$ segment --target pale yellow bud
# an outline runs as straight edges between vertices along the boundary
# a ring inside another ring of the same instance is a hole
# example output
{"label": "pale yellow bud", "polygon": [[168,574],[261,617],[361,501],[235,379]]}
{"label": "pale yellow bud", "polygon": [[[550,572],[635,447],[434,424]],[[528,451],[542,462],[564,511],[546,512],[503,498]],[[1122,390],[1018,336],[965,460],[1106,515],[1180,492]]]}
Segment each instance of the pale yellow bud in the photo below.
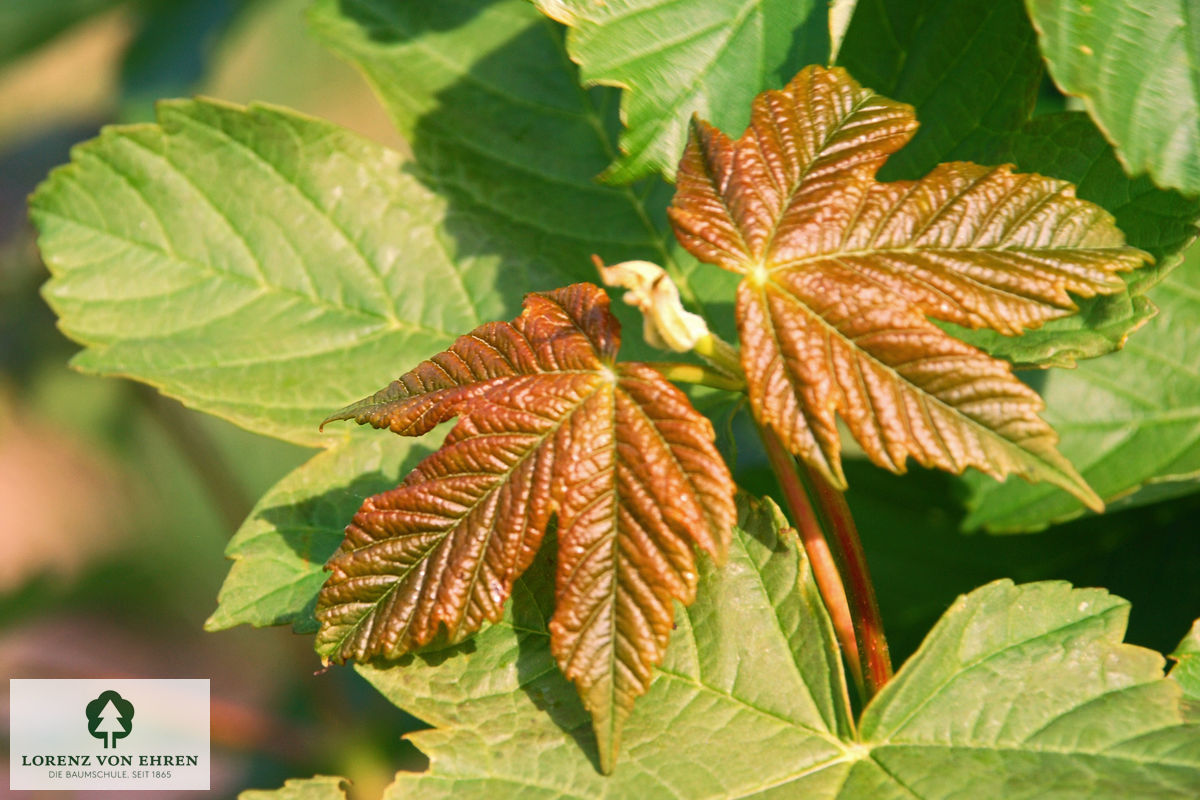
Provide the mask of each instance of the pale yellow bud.
{"label": "pale yellow bud", "polygon": [[679,352],[691,351],[700,339],[708,335],[709,331],[703,318],[684,309],[676,286],[662,267],[647,261],[631,261],[605,266],[598,257],[593,257],[605,285],[628,289],[623,299],[628,304],[635,306],[642,312],[644,321],[644,338],[652,347]]}

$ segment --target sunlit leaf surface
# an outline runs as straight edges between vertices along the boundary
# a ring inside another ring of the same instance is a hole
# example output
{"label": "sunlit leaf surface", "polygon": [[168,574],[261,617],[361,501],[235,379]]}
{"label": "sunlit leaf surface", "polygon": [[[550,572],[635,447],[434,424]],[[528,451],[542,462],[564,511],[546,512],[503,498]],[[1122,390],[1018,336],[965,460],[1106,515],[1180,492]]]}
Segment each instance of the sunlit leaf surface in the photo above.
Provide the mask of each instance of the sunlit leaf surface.
{"label": "sunlit leaf surface", "polygon": [[783,84],[802,64],[826,61],[830,42],[826,4],[820,0],[791,0],[782,3],[753,0],[611,0],[535,0],[535,5],[552,18],[568,26],[567,51],[579,63],[583,82],[621,87],[622,134],[619,142],[622,153],[604,174],[610,180],[627,182],[658,172],[672,176],[687,139],[688,119],[696,113],[725,125],[744,125],[750,102],[759,91]]}
{"label": "sunlit leaf surface", "polygon": [[549,634],[543,621],[552,600],[535,585],[521,586],[520,607],[474,639],[475,647],[392,668],[362,667],[365,676],[394,702],[436,726],[410,737],[432,760],[427,773],[400,772],[386,797],[398,800],[541,798],[632,800],[659,796],[690,800],[727,800],[738,798],[912,799],[1113,798],[1193,798],[1200,789],[1200,728],[1188,722],[1179,686],[1163,676],[1163,656],[1122,642],[1129,605],[1101,590],[1072,588],[1063,582],[991,583],[956,600],[887,687],[868,705],[854,733],[832,632],[802,553],[768,504],[744,499],[725,568],[704,564],[696,602],[677,614],[678,633],[646,697],[638,704],[625,729],[625,754],[610,777],[591,769],[587,723],[566,683],[551,669]]}
{"label": "sunlit leaf surface", "polygon": [[603,291],[588,283],[527,297],[525,312],[512,323],[487,323],[371,397],[333,416],[417,436],[453,416],[460,419],[440,450],[422,462],[397,489],[366,499],[329,564],[332,574],[318,598],[318,651],[331,659],[394,657],[433,642],[457,642],[487,621],[499,621],[514,582],[532,562],[552,517],[557,519],[558,551],[556,605],[550,624],[554,656],[592,714],[604,770],[613,766],[623,720],[650,682],[653,666],[661,661],[672,626],[675,599],[690,604],[697,586],[696,546],[721,560],[734,518],[732,479],[713,444],[713,429],[679,391],[654,370],[637,363],[615,363],[620,333]]}
{"label": "sunlit leaf surface", "polygon": [[1137,3],[1102,2],[1086,3],[1063,0],[1025,0],[1052,76],[1065,93],[1081,97],[1093,119],[1105,132],[1131,174],[1148,172],[1160,186],[1178,188],[1192,195],[1200,190],[1200,84],[1198,77],[1196,5],[1190,0],[1147,0]]}
{"label": "sunlit leaf surface", "polygon": [[879,96],[857,84],[844,70],[807,67],[783,91],[763,93],[755,102],[751,125],[738,141],[697,120],[680,169],[672,219],[682,243],[699,258],[745,275],[738,289],[737,317],[752,405],[759,420],[777,429],[788,445],[836,485],[844,485],[836,417],[840,417],[874,462],[901,472],[907,459],[957,472],[973,466],[1000,478],[1010,473],[1058,483],[1095,508],[1101,501],[1055,448],[1056,434],[1037,416],[1042,400],[1011,374],[1010,366],[944,333],[929,318],[1014,335],[1076,310],[1071,294],[1087,297],[1124,288],[1116,272],[1140,266],[1148,256],[1126,245],[1107,211],[1074,197],[1072,187],[1062,181],[959,162],[940,165],[921,180],[879,184],[873,176],[890,154],[905,145],[917,126],[910,107]]}

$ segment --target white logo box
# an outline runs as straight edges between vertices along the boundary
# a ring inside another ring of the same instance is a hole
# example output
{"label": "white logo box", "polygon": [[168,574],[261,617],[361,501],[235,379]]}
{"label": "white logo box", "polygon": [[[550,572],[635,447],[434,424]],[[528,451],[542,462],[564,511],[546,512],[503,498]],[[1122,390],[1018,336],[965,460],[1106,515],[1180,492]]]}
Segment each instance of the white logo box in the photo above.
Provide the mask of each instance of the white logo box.
{"label": "white logo box", "polygon": [[9,785],[11,790],[146,790],[159,789],[208,790],[210,775],[209,679],[10,679],[10,765]]}

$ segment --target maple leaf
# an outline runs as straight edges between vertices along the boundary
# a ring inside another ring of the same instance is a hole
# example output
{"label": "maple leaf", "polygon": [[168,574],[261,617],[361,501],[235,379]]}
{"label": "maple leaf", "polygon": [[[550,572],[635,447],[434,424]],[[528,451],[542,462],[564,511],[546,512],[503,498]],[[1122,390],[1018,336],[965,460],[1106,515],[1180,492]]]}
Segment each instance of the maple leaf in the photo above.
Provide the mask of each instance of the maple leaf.
{"label": "maple leaf", "polygon": [[918,126],[912,108],[864,89],[841,68],[806,67],[783,90],[765,92],[754,100],[750,126],[736,141],[696,118],[681,165],[670,216],[680,242],[699,259],[745,275],[737,292],[737,319],[752,408],[760,422],[776,429],[788,446],[839,488],[845,487],[836,419],[840,417],[873,462],[900,473],[910,455],[921,464],[958,472],[973,466],[1000,479],[1010,473],[1057,483],[1099,511],[1102,501],[1056,448],[1057,435],[1039,416],[1042,399],[1013,376],[1010,366],[944,333],[929,318],[1014,335],[1077,310],[1070,293],[1086,297],[1123,288],[1117,272],[1138,267],[1151,256],[1127,245],[1106,210],[1076,198],[1070,184],[1041,176],[959,162],[940,165],[919,181],[880,183],[873,177],[885,160],[908,141]]}
{"label": "maple leaf", "polygon": [[394,657],[435,641],[459,641],[487,621],[498,621],[513,584],[534,558],[552,517],[557,519],[556,609],[550,623],[552,651],[565,674],[576,683],[596,729],[602,769],[613,768],[622,723],[663,657],[674,616],[673,601],[692,602],[697,584],[696,545],[720,562],[736,518],[733,481],[715,446],[712,426],[658,371],[639,363],[615,363],[620,329],[602,290],[587,283],[526,297],[524,311],[513,323],[487,323],[380,391],[325,420],[350,419],[406,435],[420,435],[453,416],[459,419],[440,450],[422,461],[398,488],[367,499],[348,527],[343,544],[326,565],[332,574],[318,596],[318,651],[327,659]]}

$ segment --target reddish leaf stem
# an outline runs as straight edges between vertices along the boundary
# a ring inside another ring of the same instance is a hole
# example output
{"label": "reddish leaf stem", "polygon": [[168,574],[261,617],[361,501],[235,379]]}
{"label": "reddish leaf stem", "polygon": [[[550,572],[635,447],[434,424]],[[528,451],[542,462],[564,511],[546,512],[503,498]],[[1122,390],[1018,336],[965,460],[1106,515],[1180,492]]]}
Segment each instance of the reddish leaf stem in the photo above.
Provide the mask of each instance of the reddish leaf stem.
{"label": "reddish leaf stem", "polygon": [[868,693],[864,701],[872,697],[891,679],[893,672],[889,650],[876,597],[867,562],[855,524],[843,492],[830,485],[822,475],[796,460],[799,474],[809,491],[823,517],[821,528],[833,536],[832,547],[845,587],[855,628],[859,655]]}
{"label": "reddish leaf stem", "polygon": [[831,486],[818,474],[810,470],[791,455],[773,430],[767,426],[759,426],[769,460],[779,482],[792,519],[797,526],[820,591],[830,615],[849,670],[864,706],[892,676],[892,670],[888,648],[871,579],[854,522],[842,493]]}
{"label": "reddish leaf stem", "polygon": [[866,697],[863,671],[851,612],[840,571],[817,520],[817,516],[791,454],[787,452],[773,429],[760,425],[760,434],[764,442],[767,455],[781,488],[793,523],[797,528],[820,592],[830,616],[846,662],[860,697]]}

